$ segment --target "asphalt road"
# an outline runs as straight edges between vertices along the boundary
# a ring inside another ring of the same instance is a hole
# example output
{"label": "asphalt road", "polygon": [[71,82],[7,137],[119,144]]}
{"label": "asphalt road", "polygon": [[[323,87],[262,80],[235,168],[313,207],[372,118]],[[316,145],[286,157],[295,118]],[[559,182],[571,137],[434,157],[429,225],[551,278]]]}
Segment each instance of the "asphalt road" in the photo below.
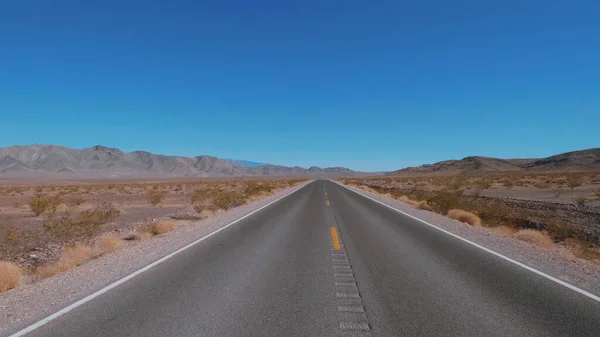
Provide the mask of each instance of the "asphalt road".
{"label": "asphalt road", "polygon": [[196,245],[30,333],[31,336],[524,336],[600,336],[600,303],[587,297],[383,206],[331,182],[319,180]]}

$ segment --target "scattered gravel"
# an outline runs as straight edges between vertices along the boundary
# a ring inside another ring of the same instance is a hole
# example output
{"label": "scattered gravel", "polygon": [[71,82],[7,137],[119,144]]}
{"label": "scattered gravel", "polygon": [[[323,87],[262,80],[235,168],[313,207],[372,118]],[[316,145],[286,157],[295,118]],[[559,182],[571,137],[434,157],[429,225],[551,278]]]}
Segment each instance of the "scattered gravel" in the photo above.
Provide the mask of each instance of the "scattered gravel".
{"label": "scattered gravel", "polygon": [[596,295],[600,295],[600,266],[591,262],[574,257],[565,247],[557,245],[551,250],[538,247],[526,242],[502,235],[484,227],[475,227],[451,219],[433,212],[416,209],[390,196],[362,190],[354,186],[345,186],[351,189],[423,220],[464,238],[525,264]]}
{"label": "scattered gravel", "polygon": [[182,225],[174,231],[148,241],[134,242],[121,250],[90,261],[79,267],[71,270],[37,282],[23,285],[0,295],[0,336],[21,329],[46,317],[84,297],[138,270],[172,252],[281,197],[308,184],[303,183],[247,204],[199,221],[193,221],[186,225]]}

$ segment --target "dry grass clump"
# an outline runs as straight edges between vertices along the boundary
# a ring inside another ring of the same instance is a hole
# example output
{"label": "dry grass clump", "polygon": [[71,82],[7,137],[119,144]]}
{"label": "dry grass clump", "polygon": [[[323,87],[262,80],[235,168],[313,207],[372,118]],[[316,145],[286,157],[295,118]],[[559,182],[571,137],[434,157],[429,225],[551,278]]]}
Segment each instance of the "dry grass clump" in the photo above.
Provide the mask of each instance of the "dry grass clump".
{"label": "dry grass clump", "polygon": [[54,213],[57,209],[61,202],[59,196],[48,196],[41,194],[37,194],[34,198],[30,200],[29,204],[30,208],[35,215],[38,216],[45,212]]}
{"label": "dry grass clump", "polygon": [[0,293],[5,292],[11,289],[15,288],[20,285],[22,280],[22,276],[21,269],[16,265],[11,262],[5,261],[0,261]]}
{"label": "dry grass clump", "polygon": [[39,278],[45,278],[50,277],[59,273],[67,271],[75,267],[80,265],[91,258],[93,255],[93,249],[89,246],[82,244],[76,244],[65,249],[61,254],[59,261],[54,264],[37,268],[34,274]]}
{"label": "dry grass clump", "polygon": [[516,232],[515,238],[523,241],[530,242],[548,249],[554,248],[554,243],[548,234],[540,231],[529,229],[523,229]]}
{"label": "dry grass clump", "polygon": [[125,242],[119,237],[113,234],[109,235],[108,235],[101,237],[97,244],[99,249],[102,254],[110,253],[118,250],[123,248],[125,246]]}
{"label": "dry grass clump", "polygon": [[404,195],[402,195],[397,199],[411,206],[415,207],[419,207],[421,204],[420,202],[413,200]]}
{"label": "dry grass clump", "polygon": [[149,233],[154,236],[164,234],[171,231],[175,229],[175,225],[171,222],[167,221],[160,221],[155,223],[151,223],[141,228],[141,232],[144,232]]}
{"label": "dry grass clump", "polygon": [[447,216],[455,220],[466,223],[476,226],[481,226],[482,222],[480,218],[475,214],[474,213],[458,209],[450,209],[447,214]]}

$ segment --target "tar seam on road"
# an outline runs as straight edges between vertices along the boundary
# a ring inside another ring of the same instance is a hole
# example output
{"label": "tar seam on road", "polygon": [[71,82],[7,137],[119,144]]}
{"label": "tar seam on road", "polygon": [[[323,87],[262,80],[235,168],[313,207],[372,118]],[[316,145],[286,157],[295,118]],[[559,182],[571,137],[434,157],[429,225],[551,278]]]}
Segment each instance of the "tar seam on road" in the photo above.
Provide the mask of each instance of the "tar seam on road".
{"label": "tar seam on road", "polygon": [[499,253],[478,244],[430,223],[410,214],[404,212],[371,197],[354,190],[344,185],[332,180],[328,180],[350,191],[375,202],[399,213],[409,217],[453,237],[493,255],[545,278],[567,288],[598,302],[600,302],[600,297],[552,276],[518,261],[512,259]]}
{"label": "tar seam on road", "polygon": [[263,206],[212,232],[175,251],[124,277],[74,303],[39,321],[9,336],[10,337],[18,337],[23,336],[58,318],[59,317],[88,302],[116,287],[130,280],[148,270],[201,242],[252,215],[292,194],[300,190],[309,185],[312,181]]}
{"label": "tar seam on road", "polygon": [[[372,336],[368,318],[362,300],[361,295],[352,270],[351,263],[348,257],[341,237],[339,233],[338,225],[333,207],[326,207],[327,220],[327,224],[330,228],[331,258],[334,275],[334,283],[336,291],[336,301],[338,314],[339,328],[338,332],[340,336],[361,336],[368,337]],[[329,200],[327,205],[330,205]]]}

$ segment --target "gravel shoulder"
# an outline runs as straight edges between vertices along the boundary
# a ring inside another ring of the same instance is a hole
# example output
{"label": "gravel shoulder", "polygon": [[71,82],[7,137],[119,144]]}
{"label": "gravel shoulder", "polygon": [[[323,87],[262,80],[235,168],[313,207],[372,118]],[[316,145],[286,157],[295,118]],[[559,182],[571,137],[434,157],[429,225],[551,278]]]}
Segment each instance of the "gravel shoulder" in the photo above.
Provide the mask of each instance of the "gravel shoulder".
{"label": "gravel shoulder", "polygon": [[452,233],[513,259],[596,295],[600,296],[600,266],[575,257],[565,248],[557,245],[553,250],[544,249],[526,242],[502,235],[484,227],[476,227],[456,221],[436,213],[424,210],[416,209],[404,203],[389,196],[363,190],[354,186],[344,185],[348,188],[361,194],[365,195]]}
{"label": "gravel shoulder", "polygon": [[202,237],[279,198],[295,191],[310,183],[306,182],[278,192],[233,209],[199,221],[194,221],[179,227],[175,230],[166,234],[147,241],[138,242],[123,249],[90,261],[81,266],[38,282],[23,285],[0,295],[0,335],[4,335],[21,329],[40,320],[114,282],[140,269],[170,253]]}

